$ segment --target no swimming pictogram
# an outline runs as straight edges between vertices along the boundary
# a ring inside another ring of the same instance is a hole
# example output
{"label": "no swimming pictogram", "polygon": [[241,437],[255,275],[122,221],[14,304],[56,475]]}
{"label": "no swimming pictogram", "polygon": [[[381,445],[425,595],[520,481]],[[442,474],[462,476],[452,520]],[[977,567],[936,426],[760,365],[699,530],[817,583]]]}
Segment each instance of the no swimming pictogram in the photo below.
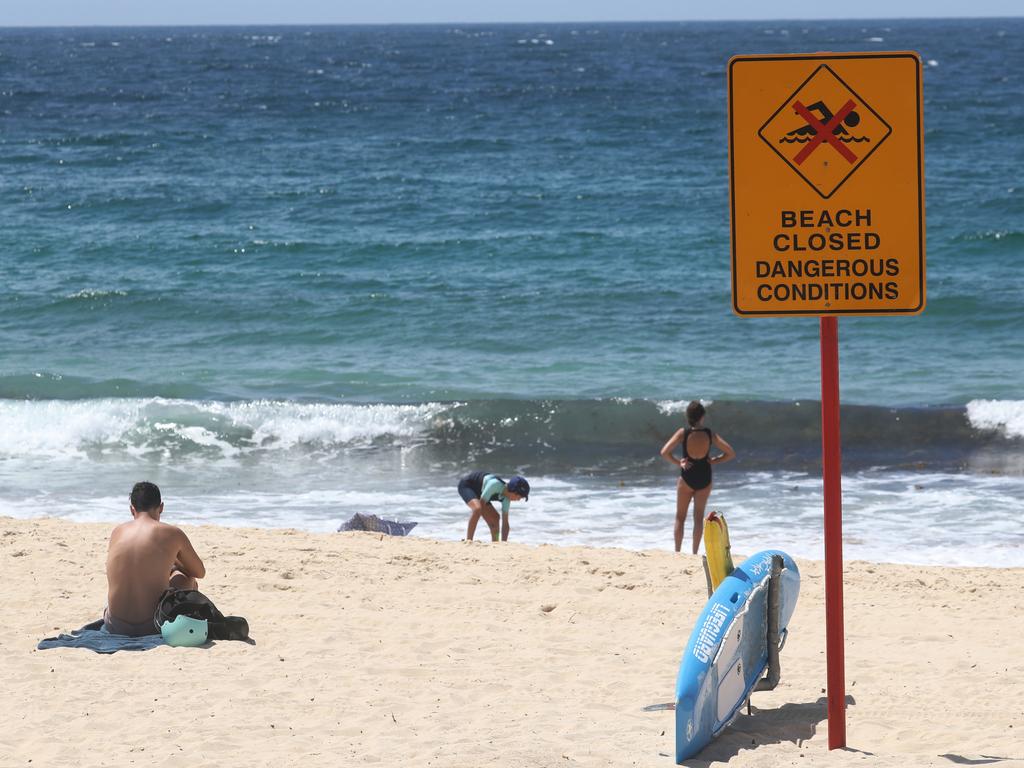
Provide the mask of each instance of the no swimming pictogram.
{"label": "no swimming pictogram", "polygon": [[876,112],[826,64],[822,64],[806,79],[761,127],[758,134],[763,141],[822,197],[827,199],[861,166],[888,137],[892,130],[886,121]]}
{"label": "no swimming pictogram", "polygon": [[[793,160],[799,166],[819,144],[826,141],[831,145],[850,163],[854,163],[858,157],[842,143],[843,139],[837,138],[840,133],[848,133],[841,123],[854,126],[859,123],[859,114],[853,110],[856,104],[851,100],[846,103],[837,114],[832,115],[825,104],[820,101],[813,105],[811,109],[818,108],[829,122],[824,125],[798,100],[793,103],[794,110],[806,121],[807,125],[789,132],[788,136],[810,132],[812,138],[807,139],[808,143]],[[859,141],[857,137],[851,137],[849,141]],[[859,140],[869,141],[865,137]],[[794,141],[801,141],[798,137]]]}

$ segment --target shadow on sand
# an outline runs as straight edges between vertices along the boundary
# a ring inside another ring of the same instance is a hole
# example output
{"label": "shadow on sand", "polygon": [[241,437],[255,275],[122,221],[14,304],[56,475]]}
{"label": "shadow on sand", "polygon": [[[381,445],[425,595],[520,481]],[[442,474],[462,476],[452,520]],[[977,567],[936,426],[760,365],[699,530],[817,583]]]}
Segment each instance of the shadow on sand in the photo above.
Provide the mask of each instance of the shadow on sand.
{"label": "shadow on sand", "polygon": [[[827,698],[823,696],[814,702],[802,703],[788,703],[778,708],[762,709],[752,706],[752,715],[745,715],[746,709],[715,739],[697,756],[685,761],[683,765],[699,768],[714,762],[726,762],[745,750],[755,749],[762,745],[788,742],[798,746],[815,735],[818,725],[827,720]],[[845,700],[848,708],[857,702],[848,694]]]}
{"label": "shadow on sand", "polygon": [[938,756],[960,765],[988,765],[1005,761],[1016,761],[1021,758],[1004,757],[985,755],[979,755],[975,757],[971,757],[950,753],[946,753]]}

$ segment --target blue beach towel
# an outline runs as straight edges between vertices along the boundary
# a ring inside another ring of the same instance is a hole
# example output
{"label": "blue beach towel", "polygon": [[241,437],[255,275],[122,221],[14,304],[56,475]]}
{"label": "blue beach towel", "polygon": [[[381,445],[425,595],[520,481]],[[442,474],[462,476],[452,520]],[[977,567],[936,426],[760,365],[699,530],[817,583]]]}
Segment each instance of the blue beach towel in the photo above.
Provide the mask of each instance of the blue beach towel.
{"label": "blue beach towel", "polygon": [[69,633],[61,633],[56,637],[42,639],[37,646],[38,650],[67,647],[68,648],[85,648],[99,653],[110,654],[123,650],[146,650],[167,644],[160,634],[137,637],[112,634],[105,628],[101,618]]}
{"label": "blue beach towel", "polygon": [[380,519],[375,515],[365,515],[357,513],[348,521],[343,523],[339,526],[338,531],[366,531],[382,533],[394,536],[405,536],[419,523],[415,522],[404,523]]}

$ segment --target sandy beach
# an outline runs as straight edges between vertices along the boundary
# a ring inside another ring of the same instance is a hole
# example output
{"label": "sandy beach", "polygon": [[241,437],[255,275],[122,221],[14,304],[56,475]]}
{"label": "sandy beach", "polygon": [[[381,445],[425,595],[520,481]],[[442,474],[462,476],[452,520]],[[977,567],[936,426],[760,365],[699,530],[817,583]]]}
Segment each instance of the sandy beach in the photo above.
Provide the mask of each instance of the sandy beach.
{"label": "sandy beach", "polygon": [[[317,765],[544,766],[670,766],[674,749],[673,712],[643,712],[646,705],[671,701],[680,655],[706,594],[698,559],[658,551],[454,542],[363,533],[333,534],[207,527],[185,529],[209,568],[202,587],[224,611],[248,617],[256,646],[224,641],[201,649],[165,648],[104,656],[82,649],[35,650],[38,640],[98,618],[106,595],[103,556],[110,525],[2,518],[0,548],[6,567],[7,625],[0,648],[4,695],[0,763],[6,765],[148,766]],[[846,567],[848,750],[827,752],[822,563],[800,561],[804,584],[783,658],[783,683],[774,691],[754,695],[752,716],[743,715],[691,764],[748,766],[1024,764],[1024,570],[926,568],[851,562]]]}

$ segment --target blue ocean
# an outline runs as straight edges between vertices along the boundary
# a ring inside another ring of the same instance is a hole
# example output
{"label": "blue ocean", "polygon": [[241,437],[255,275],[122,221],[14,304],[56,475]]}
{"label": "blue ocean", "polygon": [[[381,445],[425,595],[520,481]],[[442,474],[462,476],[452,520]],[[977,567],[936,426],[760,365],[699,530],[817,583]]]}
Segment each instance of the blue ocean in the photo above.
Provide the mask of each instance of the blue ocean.
{"label": "blue ocean", "polygon": [[817,318],[741,318],[731,312],[726,63],[734,54],[914,49],[923,59],[927,222],[927,308],[920,316],[840,318],[845,557],[900,562],[1024,567],[1024,19],[971,20],[426,26],[0,29],[0,515],[114,522],[128,518],[128,490],[140,478],[161,484],[170,522],[333,530],[355,512],[420,523],[413,535],[453,539],[464,537],[467,512],[454,487],[473,468],[530,478],[530,502],[512,505],[513,541],[671,549],[676,473],[657,454],[692,398],[708,404],[708,424],[736,448],[738,459],[717,469],[710,507],[726,514],[737,552],[780,546],[797,557],[822,558],[820,367]]}

